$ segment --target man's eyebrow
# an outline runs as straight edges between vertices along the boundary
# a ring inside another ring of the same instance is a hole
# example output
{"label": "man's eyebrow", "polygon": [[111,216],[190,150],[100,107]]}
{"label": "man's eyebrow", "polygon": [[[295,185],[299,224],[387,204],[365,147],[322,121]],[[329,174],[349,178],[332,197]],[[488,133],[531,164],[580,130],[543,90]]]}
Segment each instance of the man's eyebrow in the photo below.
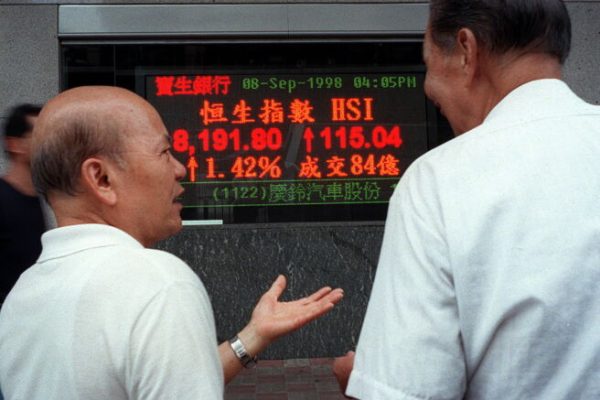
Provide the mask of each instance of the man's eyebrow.
{"label": "man's eyebrow", "polygon": [[167,134],[165,134],[161,136],[160,140],[156,140],[155,144],[153,145],[154,146],[154,151],[162,153],[164,150],[172,148],[172,138]]}

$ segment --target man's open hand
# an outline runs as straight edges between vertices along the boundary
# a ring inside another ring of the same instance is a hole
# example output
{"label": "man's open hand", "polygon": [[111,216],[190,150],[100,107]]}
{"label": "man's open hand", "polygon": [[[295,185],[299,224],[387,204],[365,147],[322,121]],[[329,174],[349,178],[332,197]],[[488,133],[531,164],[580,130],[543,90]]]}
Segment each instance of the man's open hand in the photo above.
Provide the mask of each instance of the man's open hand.
{"label": "man's open hand", "polygon": [[[248,325],[239,332],[238,336],[251,356],[259,354],[270,344],[278,338],[300,328],[330,311],[343,297],[343,290],[324,287],[306,297],[291,302],[282,302],[278,300],[286,288],[286,277],[279,275],[268,291],[264,293],[255,307]],[[241,369],[241,365],[234,355],[228,343],[222,343],[219,349],[224,370],[225,382],[229,382]]]}
{"label": "man's open hand", "polygon": [[318,318],[331,310],[343,297],[343,290],[324,287],[306,297],[291,302],[280,302],[279,299],[286,287],[286,278],[281,274],[274,282],[269,290],[263,294],[253,311],[250,322],[244,330],[249,329],[249,333],[253,336],[252,339],[257,341],[261,350],[278,338],[302,327],[311,321]]}

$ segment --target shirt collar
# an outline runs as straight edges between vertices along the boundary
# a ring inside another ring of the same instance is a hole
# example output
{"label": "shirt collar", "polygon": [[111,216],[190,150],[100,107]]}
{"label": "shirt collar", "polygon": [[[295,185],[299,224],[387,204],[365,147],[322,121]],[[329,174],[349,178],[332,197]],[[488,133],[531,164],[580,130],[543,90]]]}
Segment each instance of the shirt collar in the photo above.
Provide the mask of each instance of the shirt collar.
{"label": "shirt collar", "polygon": [[572,111],[573,107],[579,106],[585,102],[575,97],[567,85],[563,81],[556,79],[542,79],[532,81],[519,86],[503,98],[491,111],[484,120],[484,124],[488,125],[502,123],[517,123],[566,114]]}
{"label": "shirt collar", "polygon": [[142,244],[125,232],[112,226],[100,224],[80,224],[53,229],[44,233],[41,238],[42,244],[42,252],[38,260],[38,264],[52,259],[66,256],[81,251],[94,248],[119,245],[134,248],[143,248]]}

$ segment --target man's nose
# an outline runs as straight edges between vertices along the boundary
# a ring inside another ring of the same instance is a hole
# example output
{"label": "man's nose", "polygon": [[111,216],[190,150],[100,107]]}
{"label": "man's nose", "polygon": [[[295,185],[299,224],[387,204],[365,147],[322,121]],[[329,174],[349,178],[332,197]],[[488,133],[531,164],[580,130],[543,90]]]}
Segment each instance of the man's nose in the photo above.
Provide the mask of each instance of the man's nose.
{"label": "man's nose", "polygon": [[185,166],[174,157],[172,155],[171,157],[175,165],[175,175],[177,180],[182,180],[185,176],[187,171],[186,170]]}

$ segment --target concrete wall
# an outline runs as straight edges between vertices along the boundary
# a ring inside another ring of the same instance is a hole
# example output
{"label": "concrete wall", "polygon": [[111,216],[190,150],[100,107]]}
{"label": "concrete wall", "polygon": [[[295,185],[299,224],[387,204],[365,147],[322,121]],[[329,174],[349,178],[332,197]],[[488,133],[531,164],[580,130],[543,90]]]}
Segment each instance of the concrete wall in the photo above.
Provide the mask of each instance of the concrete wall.
{"label": "concrete wall", "polygon": [[[343,287],[346,291],[345,301],[329,315],[306,329],[280,341],[269,349],[264,358],[281,358],[331,356],[343,353],[356,344],[375,271],[383,230],[383,222],[358,224],[299,224],[186,228],[178,235],[160,244],[161,248],[170,251],[187,261],[205,283],[213,302],[219,338],[223,340],[233,335],[247,320],[253,305],[279,272],[289,277],[288,299],[306,294],[324,284]],[[42,6],[29,0],[0,3],[0,117],[4,117],[9,106],[17,102],[43,102],[59,91],[59,43],[57,37],[58,4],[109,3],[81,1],[45,2]],[[600,105],[600,1],[568,1],[568,7],[572,16],[574,32],[572,54],[565,68],[565,79],[579,95],[590,102]],[[162,2],[144,0],[138,3],[151,3]],[[5,161],[0,161],[0,169],[6,166]],[[130,5],[136,1],[122,2]]]}
{"label": "concrete wall", "polygon": [[564,71],[564,77],[566,81],[578,95],[587,101],[594,104],[600,104],[600,1],[572,1],[567,3],[568,8],[572,21],[573,32],[572,49]]}
{"label": "concrete wall", "polygon": [[[59,87],[59,44],[57,38],[57,5],[0,5],[0,125],[4,123],[8,108],[15,104],[24,102],[37,103],[42,103],[58,93]],[[0,151],[0,172],[6,167],[6,160]],[[0,148],[4,144],[0,142]]]}

